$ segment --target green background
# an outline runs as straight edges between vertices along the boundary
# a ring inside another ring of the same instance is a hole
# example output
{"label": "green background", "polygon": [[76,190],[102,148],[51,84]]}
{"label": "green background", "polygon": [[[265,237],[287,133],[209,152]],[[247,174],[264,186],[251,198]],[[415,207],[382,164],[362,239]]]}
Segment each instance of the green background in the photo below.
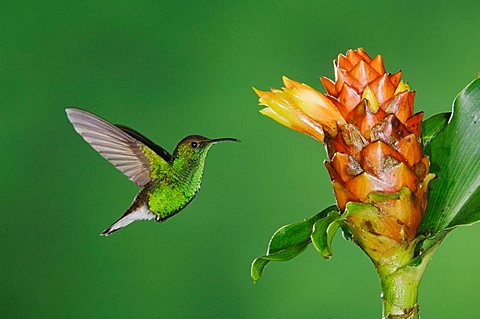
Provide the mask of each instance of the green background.
{"label": "green background", "polygon": [[[269,264],[261,281],[254,285],[249,278],[250,261],[265,252],[268,239],[279,226],[310,216],[335,201],[322,162],[325,157],[322,144],[283,127],[260,115],[252,86],[262,89],[280,86],[283,74],[321,89],[319,75],[333,76],[332,59],[340,52],[363,45],[371,55],[382,53],[389,71],[403,70],[405,78],[417,92],[416,109],[425,111],[427,116],[449,110],[454,96],[480,72],[480,1],[397,2],[391,1],[240,1],[236,2],[139,1],[1,1],[0,8],[0,197],[0,318],[380,318],[379,284],[373,267],[360,249],[336,236],[333,260],[325,261],[311,248],[291,262]],[[113,122],[132,126],[170,150],[185,135],[196,133],[212,137],[234,136],[243,140],[242,144],[224,144],[214,147],[208,157],[202,191],[190,206],[166,223],[138,222],[108,238],[99,236],[129,205],[138,188],[97,154],[74,132],[63,111],[68,105],[87,109]],[[480,311],[479,234],[477,226],[459,229],[450,234],[431,262],[420,288],[420,302],[423,318],[475,318]]]}

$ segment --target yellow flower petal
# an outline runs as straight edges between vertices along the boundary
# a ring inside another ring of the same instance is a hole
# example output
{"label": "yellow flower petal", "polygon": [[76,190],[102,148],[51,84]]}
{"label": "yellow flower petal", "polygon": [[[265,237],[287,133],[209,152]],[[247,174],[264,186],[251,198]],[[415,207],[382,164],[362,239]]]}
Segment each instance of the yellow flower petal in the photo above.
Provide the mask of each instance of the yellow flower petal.
{"label": "yellow flower petal", "polygon": [[292,80],[285,76],[283,76],[282,79],[286,88],[288,89],[292,89],[301,85],[301,83],[296,81]]}
{"label": "yellow flower petal", "polygon": [[299,82],[296,82],[292,89],[285,89],[285,92],[294,99],[298,108],[311,118],[328,130],[331,135],[336,135],[337,124],[346,124],[345,120],[334,104],[324,95],[305,84],[296,84]]}
{"label": "yellow flower petal", "polygon": [[268,107],[261,109],[259,112],[264,115],[287,127],[293,129],[292,124],[286,119],[278,114],[272,109]]}
{"label": "yellow flower petal", "polygon": [[293,97],[288,94],[284,91],[276,89],[272,89],[272,91],[259,91],[254,88],[255,93],[260,96],[259,101],[261,105],[268,106],[259,112],[273,119],[279,123],[294,130],[307,134],[322,142],[324,139],[324,133],[322,127],[298,109],[294,107],[296,102]]}

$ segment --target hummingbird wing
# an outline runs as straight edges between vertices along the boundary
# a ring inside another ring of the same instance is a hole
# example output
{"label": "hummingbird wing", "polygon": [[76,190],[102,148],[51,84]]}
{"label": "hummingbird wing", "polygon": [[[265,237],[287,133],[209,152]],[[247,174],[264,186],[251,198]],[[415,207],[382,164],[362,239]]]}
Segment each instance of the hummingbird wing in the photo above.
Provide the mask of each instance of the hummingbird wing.
{"label": "hummingbird wing", "polygon": [[89,112],[69,107],[66,111],[68,119],[73,125],[75,130],[98,152],[131,180],[140,187],[143,187],[160,174],[168,169],[171,156],[168,152],[139,133],[133,130],[123,126],[116,126],[108,122]]}
{"label": "hummingbird wing", "polygon": [[170,162],[172,158],[172,156],[170,153],[160,146],[156,144],[147,137],[143,135],[137,131],[131,128],[121,124],[115,124],[115,126],[119,128],[148,147],[165,160],[165,161]]}

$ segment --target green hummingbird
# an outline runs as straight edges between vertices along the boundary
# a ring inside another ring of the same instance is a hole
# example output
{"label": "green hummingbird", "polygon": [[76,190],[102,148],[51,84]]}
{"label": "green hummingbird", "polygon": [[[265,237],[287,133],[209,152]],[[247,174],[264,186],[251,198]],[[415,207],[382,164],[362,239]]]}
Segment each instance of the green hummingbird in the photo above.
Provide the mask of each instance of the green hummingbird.
{"label": "green hummingbird", "polygon": [[137,220],[154,220],[162,222],[176,214],[188,205],[196,196],[200,188],[206,156],[212,145],[219,142],[228,141],[240,142],[234,138],[223,138],[211,139],[198,135],[190,135],[182,139],[177,145],[172,155],[140,133],[123,125],[114,125],[89,112],[74,108],[67,108],[66,113],[75,130],[98,152],[124,174],[141,189],[134,199],[131,205],[119,219],[100,234],[109,235]]}

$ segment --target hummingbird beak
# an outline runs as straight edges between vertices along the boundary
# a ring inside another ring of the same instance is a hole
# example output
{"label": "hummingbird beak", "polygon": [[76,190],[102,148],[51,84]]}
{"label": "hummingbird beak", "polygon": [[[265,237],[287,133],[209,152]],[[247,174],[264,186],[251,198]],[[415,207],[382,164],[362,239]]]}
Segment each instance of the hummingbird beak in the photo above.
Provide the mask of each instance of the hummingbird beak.
{"label": "hummingbird beak", "polygon": [[216,143],[228,141],[235,142],[240,142],[240,140],[235,138],[218,138],[214,139],[210,139],[209,142],[214,144]]}

